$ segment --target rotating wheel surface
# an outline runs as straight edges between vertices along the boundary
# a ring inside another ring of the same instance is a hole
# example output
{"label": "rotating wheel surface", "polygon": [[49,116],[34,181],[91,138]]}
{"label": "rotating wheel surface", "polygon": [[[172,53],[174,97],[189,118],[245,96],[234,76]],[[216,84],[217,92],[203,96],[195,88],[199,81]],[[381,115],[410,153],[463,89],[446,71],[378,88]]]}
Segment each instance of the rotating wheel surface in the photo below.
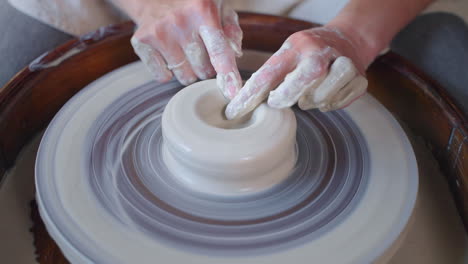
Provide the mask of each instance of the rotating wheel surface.
{"label": "rotating wheel surface", "polygon": [[[161,159],[160,151],[161,143],[160,118],[166,102],[182,87],[176,82],[158,84],[153,82],[141,63],[133,63],[108,74],[86,87],[63,107],[49,126],[40,147],[36,169],[36,185],[40,212],[49,231],[70,261],[89,260],[96,262],[129,263],[137,259],[141,263],[152,262],[156,259],[174,262],[207,263],[231,262],[258,263],[310,262],[316,260],[325,263],[367,263],[378,259],[395,242],[407,223],[415,202],[417,190],[417,168],[413,152],[405,134],[394,119],[375,99],[367,95],[345,110],[328,113],[295,110],[298,123],[297,142],[298,160],[294,171],[286,181],[265,192],[235,199],[226,199],[201,195],[190,191],[174,181]],[[248,62],[243,68],[245,77],[254,70],[254,64]],[[249,60],[258,55],[251,53]]]}

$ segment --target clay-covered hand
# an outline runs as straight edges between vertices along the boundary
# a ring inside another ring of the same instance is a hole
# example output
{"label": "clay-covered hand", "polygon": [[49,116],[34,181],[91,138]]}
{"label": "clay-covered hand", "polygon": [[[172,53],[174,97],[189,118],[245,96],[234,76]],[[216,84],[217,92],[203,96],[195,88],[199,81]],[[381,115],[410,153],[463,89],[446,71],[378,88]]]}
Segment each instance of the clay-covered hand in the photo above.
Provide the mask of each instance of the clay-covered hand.
{"label": "clay-covered hand", "polygon": [[232,99],[243,84],[236,63],[236,56],[241,56],[241,50],[242,32],[239,26],[238,17],[235,11],[223,4],[223,1],[209,0],[149,0],[147,1],[136,1],[141,6],[133,16],[138,28],[131,40],[134,50],[152,73],[157,81],[164,82],[169,81],[173,75],[184,85],[189,85],[198,79],[207,79],[212,77],[217,73],[218,85],[226,97]]}
{"label": "clay-covered hand", "polygon": [[345,107],[364,94],[367,88],[367,81],[364,75],[367,64],[359,55],[356,45],[350,39],[335,28],[321,27],[302,31],[292,34],[275,54],[256,72],[252,76],[236,96],[228,105],[225,112],[227,119],[233,119],[244,115],[252,110],[268,97],[268,105],[275,108],[282,108],[289,107],[297,103],[302,110],[318,108],[322,111],[326,111],[338,109]]}

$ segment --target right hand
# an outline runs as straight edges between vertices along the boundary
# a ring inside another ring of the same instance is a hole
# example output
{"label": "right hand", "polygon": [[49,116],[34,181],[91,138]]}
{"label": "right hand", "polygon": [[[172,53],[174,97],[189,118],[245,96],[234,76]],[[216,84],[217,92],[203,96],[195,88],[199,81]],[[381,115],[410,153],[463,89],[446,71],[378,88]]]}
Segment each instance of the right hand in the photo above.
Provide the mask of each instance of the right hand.
{"label": "right hand", "polygon": [[133,17],[138,27],[131,40],[132,45],[136,53],[159,82],[167,82],[174,76],[184,85],[188,85],[199,79],[207,79],[213,77],[217,72],[217,79],[218,85],[226,98],[231,99],[235,96],[243,84],[236,63],[236,56],[241,56],[242,31],[239,26],[238,17],[235,11],[222,4],[222,1],[210,0],[170,0],[158,1],[150,0],[148,1],[134,1],[141,5],[138,12]]}
{"label": "right hand", "polygon": [[315,108],[325,111],[330,111],[346,107],[365,93],[368,84],[365,74],[366,67],[370,62],[365,59],[364,53],[353,40],[335,27],[324,26],[296,32],[289,37],[282,46],[245,84],[238,94],[228,105],[225,112],[227,119],[233,119],[241,117],[254,109],[268,97],[268,106],[275,108],[286,108],[298,103],[299,107],[304,110]]}

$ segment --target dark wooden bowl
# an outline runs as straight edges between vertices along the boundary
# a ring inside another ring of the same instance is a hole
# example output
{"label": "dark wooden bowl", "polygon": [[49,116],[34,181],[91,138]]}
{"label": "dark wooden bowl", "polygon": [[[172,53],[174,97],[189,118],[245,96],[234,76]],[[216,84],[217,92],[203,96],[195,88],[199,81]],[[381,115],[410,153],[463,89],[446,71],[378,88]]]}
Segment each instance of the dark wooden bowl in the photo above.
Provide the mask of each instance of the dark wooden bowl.
{"label": "dark wooden bowl", "polygon": [[[19,73],[5,86],[0,91],[0,176],[13,165],[18,153],[32,137],[44,128],[66,101],[86,85],[108,72],[133,61],[137,60],[129,41],[134,29],[134,23],[129,22],[110,26],[71,41],[45,54]],[[446,176],[465,227],[468,227],[468,158],[468,144],[466,138],[468,130],[467,116],[455,104],[442,87],[397,55],[390,52],[378,58],[371,66],[367,72],[370,93],[382,103],[400,120],[406,123],[414,134],[426,140]],[[240,13],[240,22],[245,34],[243,48],[265,51],[275,51],[289,35],[297,31],[315,26],[311,23],[272,16],[244,13]],[[67,263],[54,243],[48,236],[35,209],[32,214],[36,224],[33,229],[40,263]],[[45,68],[38,66],[60,61],[62,57],[74,54],[56,66]]]}

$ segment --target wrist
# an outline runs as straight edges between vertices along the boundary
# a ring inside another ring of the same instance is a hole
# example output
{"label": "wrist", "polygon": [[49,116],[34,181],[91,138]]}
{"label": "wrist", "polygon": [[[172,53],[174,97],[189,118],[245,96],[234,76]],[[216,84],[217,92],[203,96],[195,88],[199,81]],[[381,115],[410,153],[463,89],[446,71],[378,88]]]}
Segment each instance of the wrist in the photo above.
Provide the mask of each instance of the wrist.
{"label": "wrist", "polygon": [[338,18],[333,20],[324,27],[329,28],[339,32],[347,39],[352,43],[353,47],[361,60],[362,65],[367,68],[380,53],[380,52],[386,48],[387,43],[378,36],[360,27],[354,25],[356,24],[348,22],[353,20],[350,20]]}
{"label": "wrist", "polygon": [[111,0],[123,11],[134,21],[138,24],[143,16],[144,16],[145,10],[149,9],[150,7],[149,6],[154,4],[155,2],[157,3],[164,2],[162,1],[140,0],[133,1],[125,0]]}

